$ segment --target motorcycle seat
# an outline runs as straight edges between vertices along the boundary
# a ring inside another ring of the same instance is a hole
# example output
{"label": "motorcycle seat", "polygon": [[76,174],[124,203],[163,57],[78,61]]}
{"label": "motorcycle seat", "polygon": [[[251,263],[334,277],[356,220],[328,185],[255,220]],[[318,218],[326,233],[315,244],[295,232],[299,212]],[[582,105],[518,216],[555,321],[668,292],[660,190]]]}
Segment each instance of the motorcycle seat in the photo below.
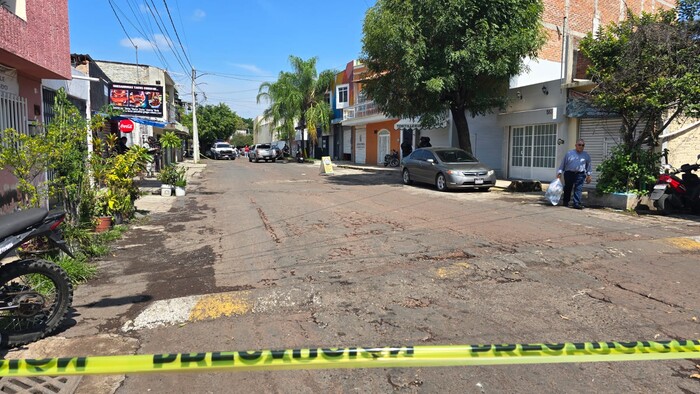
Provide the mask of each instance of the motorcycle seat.
{"label": "motorcycle seat", "polygon": [[34,208],[27,210],[0,216],[0,238],[3,238],[21,231],[44,220],[48,214],[47,210],[40,208]]}

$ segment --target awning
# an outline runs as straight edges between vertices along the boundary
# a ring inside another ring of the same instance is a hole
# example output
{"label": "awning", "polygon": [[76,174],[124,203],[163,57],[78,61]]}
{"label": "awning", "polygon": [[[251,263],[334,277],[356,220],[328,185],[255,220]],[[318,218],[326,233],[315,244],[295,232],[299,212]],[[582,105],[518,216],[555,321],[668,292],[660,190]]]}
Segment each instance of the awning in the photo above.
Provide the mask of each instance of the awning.
{"label": "awning", "polygon": [[167,124],[167,125],[168,126],[163,128],[167,131],[171,131],[175,132],[175,134],[182,136],[189,136],[190,132],[188,128],[177,122],[172,122]]}
{"label": "awning", "polygon": [[[398,130],[407,129],[424,129],[421,125],[421,116],[411,118],[403,118],[394,125],[394,129]],[[435,126],[432,128],[443,128],[447,126],[447,118],[445,117]]]}
{"label": "awning", "polygon": [[165,128],[168,124],[163,122],[159,122],[154,120],[136,117],[128,116],[116,116],[111,118],[117,120],[127,119],[131,120],[134,122],[141,124],[152,126],[154,127]]}

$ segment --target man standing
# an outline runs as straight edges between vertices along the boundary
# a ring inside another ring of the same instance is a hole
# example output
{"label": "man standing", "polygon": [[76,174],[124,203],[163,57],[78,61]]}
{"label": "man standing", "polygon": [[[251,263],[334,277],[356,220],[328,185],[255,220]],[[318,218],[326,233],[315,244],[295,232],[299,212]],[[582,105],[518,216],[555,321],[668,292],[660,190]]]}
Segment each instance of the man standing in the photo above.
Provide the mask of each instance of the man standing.
{"label": "man standing", "polygon": [[563,198],[563,206],[568,206],[571,196],[573,188],[573,208],[578,209],[583,209],[581,202],[583,183],[590,183],[591,179],[591,159],[589,154],[584,151],[585,143],[583,139],[579,139],[576,143],[575,149],[569,150],[564,157],[558,171],[557,177],[560,181],[563,173],[564,191]]}

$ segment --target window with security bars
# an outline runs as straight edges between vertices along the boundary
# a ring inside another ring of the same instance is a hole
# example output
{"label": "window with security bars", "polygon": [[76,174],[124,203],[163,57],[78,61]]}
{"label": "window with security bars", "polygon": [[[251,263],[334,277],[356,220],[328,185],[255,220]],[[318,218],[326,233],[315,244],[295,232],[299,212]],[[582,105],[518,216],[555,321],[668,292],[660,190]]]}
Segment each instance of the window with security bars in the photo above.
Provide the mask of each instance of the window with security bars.
{"label": "window with security bars", "polygon": [[556,157],[556,124],[542,124],[538,125],[518,126],[512,128],[512,141],[511,162],[513,166],[522,167],[554,168]]}
{"label": "window with security bars", "polygon": [[533,167],[546,168],[555,168],[556,152],[556,124],[544,124],[542,125],[535,125],[533,133]]}

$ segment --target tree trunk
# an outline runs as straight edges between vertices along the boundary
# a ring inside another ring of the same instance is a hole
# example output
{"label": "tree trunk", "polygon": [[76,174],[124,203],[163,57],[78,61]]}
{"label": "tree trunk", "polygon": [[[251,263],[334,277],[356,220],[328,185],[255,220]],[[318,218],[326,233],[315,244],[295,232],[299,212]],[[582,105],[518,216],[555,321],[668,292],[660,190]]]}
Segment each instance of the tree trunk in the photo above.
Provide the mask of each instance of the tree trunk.
{"label": "tree trunk", "polygon": [[459,147],[467,152],[472,153],[472,147],[470,137],[469,128],[466,116],[466,110],[462,107],[452,107],[450,108],[453,120],[457,131],[459,143]]}

